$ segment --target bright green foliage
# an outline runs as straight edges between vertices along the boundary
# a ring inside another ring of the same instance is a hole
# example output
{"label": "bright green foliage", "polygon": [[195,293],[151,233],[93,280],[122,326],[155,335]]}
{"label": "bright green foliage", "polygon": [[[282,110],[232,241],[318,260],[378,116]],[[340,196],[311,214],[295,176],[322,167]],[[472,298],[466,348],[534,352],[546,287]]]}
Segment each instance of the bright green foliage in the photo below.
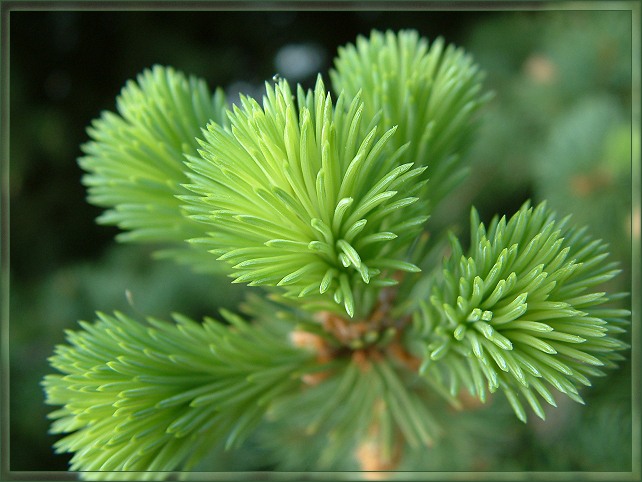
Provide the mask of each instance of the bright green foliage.
{"label": "bright green foliage", "polygon": [[462,179],[466,171],[462,165],[462,153],[468,145],[474,125],[475,114],[488,99],[488,94],[482,95],[482,73],[469,55],[452,45],[446,46],[442,37],[430,44],[415,31],[409,30],[397,33],[373,31],[369,38],[359,36],[355,44],[340,48],[335,63],[335,69],[330,74],[335,91],[351,96],[361,93],[365,105],[364,116],[381,115],[381,122],[384,127],[398,126],[398,133],[388,146],[393,150],[411,140],[410,146],[402,156],[402,162],[412,162],[419,166],[428,166],[423,176],[430,180],[421,197],[429,201],[432,208]]}
{"label": "bright green foliage", "polygon": [[[201,144],[200,157],[190,156],[188,166],[195,172],[188,174],[192,182],[188,187],[198,196],[182,197],[189,203],[194,219],[208,223],[209,237],[192,241],[206,246],[234,267],[235,281],[257,285],[284,286],[287,295],[323,302],[326,309],[334,309],[334,303],[341,303],[351,318],[355,313],[356,298],[364,284],[376,289],[396,282],[389,277],[392,270],[417,271],[415,266],[403,260],[404,252],[427,218],[424,205],[414,195],[423,184],[417,179],[425,168],[413,168],[412,163],[398,164],[401,148],[391,155],[385,148],[396,129],[381,132],[376,126],[362,127],[371,120],[363,115],[364,107],[358,96],[346,106],[344,96],[340,96],[335,107],[320,77],[314,91],[305,93],[299,88],[296,103],[286,80],[268,86],[262,106],[246,96],[230,115],[230,129],[211,122]],[[423,207],[422,214],[405,209],[416,203]]]}
{"label": "bright green foliage", "polygon": [[[250,325],[230,314],[225,314],[230,326],[210,319],[201,324],[177,315],[173,324],[151,319],[144,324],[119,313],[111,316],[101,314],[95,324],[81,322],[82,331],[67,333],[69,345],[59,345],[50,361],[63,375],[48,375],[43,382],[49,404],[64,406],[51,414],[53,433],[71,433],[56,443],[57,452],[76,452],[71,462],[71,470],[96,471],[152,471],[148,476],[153,480],[160,476],[152,472],[188,469],[219,441],[225,441],[228,447],[238,446],[262,418],[265,412],[279,396],[296,388],[311,356],[308,352],[293,348],[278,330],[261,325]],[[112,474],[117,480],[124,474]]]}
{"label": "bright green foliage", "polygon": [[229,271],[235,282],[264,286],[268,294],[254,294],[241,308],[250,322],[225,311],[225,324],[208,318],[201,324],[175,314],[175,323],[139,322],[117,312],[68,335],[68,345],[58,346],[50,364],[61,373],[47,376],[43,383],[49,404],[63,406],[51,414],[53,433],[67,434],[55,445],[58,452],[73,452],[72,470],[134,471],[153,479],[163,472],[195,468],[214,447],[237,448],[249,435],[274,424],[276,443],[300,443],[304,436],[313,437],[308,454],[319,455],[315,461],[292,459],[291,470],[303,464],[328,471],[350,460],[350,468],[398,467],[406,448],[417,453],[436,443],[449,429],[442,426],[445,400],[462,409],[461,388],[484,402],[489,392],[503,391],[519,419],[526,420],[524,400],[541,419],[545,414],[539,399],[555,406],[551,387],[582,403],[581,389],[617,363],[626,344],[618,339],[630,313],[609,303],[624,296],[601,291],[619,272],[605,244],[557,217],[543,203],[534,208],[527,203],[510,219],[496,217],[486,228],[473,208],[468,253],[453,235],[449,254],[442,266],[439,236],[423,232],[429,213],[462,176],[462,161],[478,110],[488,97],[481,94],[481,73],[465,53],[438,40],[431,46],[414,31],[377,33],[341,49],[331,74],[336,102],[319,77],[313,90],[293,93],[286,79],[267,84],[262,103],[242,95],[239,104],[227,110],[222,91],[211,96],[203,81],[157,66],[126,86],[118,101],[119,114],[105,113],[93,126],[81,163],[92,202],[109,209],[99,220],[124,228],[123,241],[172,243],[169,255],[205,271]]}
{"label": "bright green foliage", "polygon": [[203,254],[189,248],[184,240],[204,234],[202,226],[182,214],[181,203],[175,196],[187,192],[180,184],[187,181],[184,171],[184,154],[196,154],[196,139],[207,122],[214,120],[223,123],[225,119],[225,95],[220,89],[213,96],[203,80],[187,76],[170,68],[156,66],[138,76],[137,82],[129,81],[117,100],[118,114],[105,111],[88,130],[92,140],[81,147],[86,155],[79,160],[80,166],[87,172],[82,181],[88,188],[90,202],[109,209],[98,219],[99,223],[116,225],[126,231],[117,236],[121,241],[138,242],[169,243],[178,246],[167,253],[204,270],[217,269],[210,263],[203,263]]}
{"label": "bright green foliage", "polygon": [[527,203],[510,220],[495,218],[487,228],[481,223],[474,208],[471,217],[471,241],[469,254],[464,256],[460,243],[453,238],[452,254],[445,263],[440,277],[433,285],[429,299],[424,302],[416,321],[423,327],[426,344],[426,357],[422,368],[428,376],[444,376],[450,380],[452,393],[456,394],[461,383],[484,401],[487,386],[491,393],[501,388],[521,420],[527,420],[521,401],[525,399],[539,417],[545,418],[536,394],[552,405],[556,405],[547,384],[582,404],[579,387],[592,385],[587,377],[603,376],[602,367],[613,367],[621,357],[615,352],[627,346],[613,336],[623,331],[622,326],[630,312],[603,306],[616,297],[594,289],[618,275],[617,263],[607,262],[607,246],[568,224],[568,217],[559,222],[543,202],[534,209]]}
{"label": "bright green foliage", "polygon": [[[312,470],[324,470],[328,467],[355,470],[360,468],[353,459],[348,466],[339,466],[345,459],[346,445],[355,451],[366,440],[376,445],[378,455],[383,463],[391,462],[401,438],[411,450],[424,450],[434,445],[442,437],[444,429],[437,420],[433,405],[444,402],[440,395],[434,393],[430,382],[415,371],[409,371],[394,360],[382,359],[358,361],[354,358],[340,358],[323,365],[322,371],[333,375],[306,389],[281,398],[267,415],[269,435],[276,443],[291,436],[306,437],[306,444],[313,444],[318,447],[310,461],[283,460],[283,470],[296,470],[302,466]],[[271,319],[277,318],[292,325],[298,334],[313,334],[323,339],[328,346],[341,351],[341,345],[319,326],[310,313],[285,307],[259,296],[250,296],[241,307],[244,313],[258,323],[270,323]],[[369,341],[371,346],[385,348],[390,340],[389,332]]]}
{"label": "bright green foliage", "polygon": [[[411,449],[426,450],[435,444],[443,434],[443,429],[426,400],[429,390],[425,381],[419,380],[416,374],[410,375],[402,369],[398,370],[388,361],[380,360],[363,367],[353,362],[346,363],[334,372],[333,376],[320,384],[305,391],[284,399],[276,404],[272,418],[285,422],[283,426],[270,426],[271,433],[277,442],[282,437],[287,437],[288,431],[298,428],[313,443],[318,446],[311,460],[304,463],[314,469],[321,470],[325,467],[336,467],[345,457],[346,448],[358,453],[361,444],[370,442],[376,446],[376,453],[381,463],[387,464],[394,458],[400,439]],[[285,471],[301,465],[299,461],[285,459],[283,463]],[[355,464],[345,468],[353,471],[360,467]]]}

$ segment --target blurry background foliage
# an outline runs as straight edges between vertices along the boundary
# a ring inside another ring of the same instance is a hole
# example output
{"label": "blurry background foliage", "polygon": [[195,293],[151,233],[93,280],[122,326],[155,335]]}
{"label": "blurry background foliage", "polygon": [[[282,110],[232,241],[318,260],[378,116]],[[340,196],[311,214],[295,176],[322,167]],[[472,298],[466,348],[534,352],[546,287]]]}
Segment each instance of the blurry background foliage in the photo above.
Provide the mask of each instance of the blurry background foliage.
{"label": "blurry background foliage", "polygon": [[[50,371],[46,359],[78,319],[94,320],[94,310],[121,311],[168,318],[172,310],[197,318],[216,314],[218,307],[234,308],[242,298],[242,286],[195,274],[168,261],[152,261],[146,247],[117,245],[113,240],[116,230],[93,223],[100,211],[86,203],[76,159],[80,154],[79,145],[88,139],[84,128],[105,109],[114,110],[114,99],[126,81],[157,62],[205,78],[211,87],[222,86],[233,101],[238,90],[259,97],[264,81],[276,74],[309,87],[319,71],[326,78],[337,48],[376,29],[414,28],[430,39],[440,36],[467,49],[487,73],[486,86],[496,92],[470,156],[473,175],[442,204],[432,226],[454,223],[465,236],[469,206],[474,202],[485,222],[495,213],[513,214],[525,199],[545,200],[561,214],[573,213],[576,224],[590,224],[591,232],[609,242],[624,270],[613,289],[631,291],[631,236],[639,238],[639,206],[632,217],[631,138],[632,20],[630,11],[563,11],[527,12],[369,12],[221,11],[199,12],[12,12],[10,23],[11,93],[10,184],[10,363],[10,470],[66,470],[66,456],[54,456],[40,381]],[[449,414],[448,436],[432,453],[403,470],[631,471],[631,374],[629,361],[585,393],[589,409],[559,399],[559,409],[550,411],[547,422],[534,420],[522,425],[499,398],[460,414]],[[269,430],[254,437],[242,453],[212,456],[203,470],[273,470],[269,456]],[[295,446],[289,457],[300,460],[317,451]]]}

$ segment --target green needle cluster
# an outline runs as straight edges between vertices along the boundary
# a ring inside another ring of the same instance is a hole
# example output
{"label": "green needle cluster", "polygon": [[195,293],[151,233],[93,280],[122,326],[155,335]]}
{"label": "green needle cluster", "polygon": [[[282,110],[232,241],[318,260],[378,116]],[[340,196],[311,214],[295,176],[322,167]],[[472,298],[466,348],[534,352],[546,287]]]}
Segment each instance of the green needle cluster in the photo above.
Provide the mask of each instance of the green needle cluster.
{"label": "green needle cluster", "polygon": [[327,299],[330,311],[335,303],[341,303],[349,317],[355,315],[355,297],[365,284],[376,289],[396,282],[389,276],[394,270],[419,271],[415,266],[403,260],[404,250],[420,230],[428,216],[407,214],[405,209],[419,201],[414,195],[422,185],[418,178],[425,168],[414,168],[412,163],[399,164],[400,149],[389,156],[384,149],[395,133],[395,127],[383,132],[375,125],[364,128],[363,104],[358,96],[351,100],[339,95],[335,106],[320,77],[314,91],[306,93],[299,87],[296,103],[286,80],[267,86],[263,106],[245,96],[229,115],[229,129],[214,123],[209,124],[199,151],[200,157],[190,156],[188,166],[193,170],[188,175],[192,182],[187,186],[197,196],[184,196],[193,218],[208,224],[209,236],[191,241],[206,245],[208,249],[233,266],[235,281],[258,285],[283,286],[289,296]]}
{"label": "green needle cluster", "polygon": [[[60,345],[49,362],[62,374],[48,375],[43,382],[49,404],[64,406],[51,414],[53,433],[71,433],[55,444],[57,452],[74,452],[70,469],[86,471],[147,471],[150,480],[158,480],[155,473],[190,469],[215,445],[223,441],[228,448],[237,447],[262,418],[275,398],[296,388],[311,356],[308,352],[296,349],[276,330],[269,330],[263,325],[250,325],[230,313],[224,313],[228,325],[208,318],[201,324],[176,314],[174,324],[152,319],[143,324],[121,313],[111,316],[99,313],[97,323],[81,322],[82,331],[67,331],[68,345]],[[116,478],[128,475],[115,473]]]}
{"label": "green needle cluster", "polygon": [[459,241],[452,238],[452,253],[424,301],[419,315],[426,337],[426,356],[421,369],[426,373],[449,378],[453,394],[461,384],[484,401],[487,387],[490,393],[502,389],[520,420],[527,421],[521,400],[526,400],[538,416],[545,417],[537,395],[551,405],[555,405],[550,386],[582,404],[579,388],[592,385],[588,377],[604,376],[603,368],[613,367],[626,345],[614,337],[622,332],[630,312],[604,306],[621,295],[610,296],[595,288],[618,275],[617,263],[607,261],[608,252],[605,244],[586,235],[585,230],[569,227],[569,218],[560,220],[542,203],[534,209],[527,202],[510,220],[495,218],[486,229],[474,209],[471,215],[471,236],[469,253],[464,255]]}
{"label": "green needle cluster", "polygon": [[70,467],[88,478],[163,478],[173,471],[194,469],[217,447],[234,450],[268,426],[285,458],[292,444],[313,439],[314,468],[327,471],[346,464],[352,469],[391,470],[403,462],[405,450],[422,451],[437,444],[448,428],[441,425],[447,401],[459,408],[462,388],[483,402],[489,393],[503,392],[519,418],[526,422],[525,404],[544,419],[542,403],[557,404],[553,389],[583,404],[581,390],[621,360],[626,344],[619,339],[631,314],[618,303],[625,295],[607,293],[609,284],[620,270],[609,259],[608,247],[541,204],[526,204],[510,219],[495,217],[487,227],[472,208],[470,244],[451,238],[450,252],[442,262],[429,217],[465,173],[464,161],[480,110],[490,96],[482,91],[482,73],[465,52],[438,39],[430,45],[415,31],[372,33],[339,50],[328,89],[319,74],[314,89],[293,88],[284,78],[267,82],[262,100],[241,95],[237,105],[228,105],[221,89],[212,95],[204,81],[158,65],[127,84],[117,99],[117,113],[105,112],[92,124],[80,163],[91,202],[107,210],[98,221],[122,228],[121,241],[160,244],[160,254],[192,265],[196,270],[228,274],[235,282],[255,286],[241,309],[245,318],[224,310],[222,322],[207,318],[201,323],[174,314],[172,323],[152,319],[142,322],[120,313],[105,315],[67,334],[67,344],[58,346],[50,361],[56,372],[43,380],[47,403],[60,407],[51,414],[53,433],[65,435],[55,444],[56,451],[73,453]]}
{"label": "green needle cluster", "polygon": [[117,99],[117,113],[105,111],[88,130],[91,140],[81,147],[85,155],[79,159],[79,164],[86,172],[82,182],[88,189],[88,201],[107,210],[98,219],[99,223],[119,226],[123,231],[117,238],[123,242],[154,243],[164,249],[158,254],[172,257],[205,271],[221,271],[219,267],[203,261],[202,253],[190,248],[184,240],[203,234],[203,227],[184,214],[178,195],[188,193],[181,184],[187,181],[184,163],[186,154],[195,154],[198,146],[196,138],[209,120],[225,123],[226,97],[221,89],[212,95],[204,80],[178,72],[170,67],[155,66],[139,75],[136,82],[129,80]]}
{"label": "green needle cluster", "polygon": [[430,44],[414,30],[406,30],[398,33],[373,31],[369,37],[359,36],[355,43],[339,48],[334,69],[330,73],[335,91],[353,95],[361,92],[365,106],[365,116],[380,115],[383,127],[398,126],[398,135],[390,142],[389,149],[395,149],[408,141],[412,142],[402,156],[402,162],[411,162],[429,167],[423,176],[429,181],[421,196],[433,207],[462,180],[466,172],[462,155],[476,124],[475,114],[490,98],[491,94],[482,92],[483,73],[464,50],[445,43],[442,37]]}

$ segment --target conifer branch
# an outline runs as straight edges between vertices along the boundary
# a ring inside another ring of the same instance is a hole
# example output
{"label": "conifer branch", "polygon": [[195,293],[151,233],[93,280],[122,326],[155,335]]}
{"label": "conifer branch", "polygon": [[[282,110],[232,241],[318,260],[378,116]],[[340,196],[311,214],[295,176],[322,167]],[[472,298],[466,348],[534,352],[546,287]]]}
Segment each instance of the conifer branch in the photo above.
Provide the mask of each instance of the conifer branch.
{"label": "conifer branch", "polygon": [[295,89],[284,78],[268,84],[262,102],[242,95],[239,104],[227,109],[222,90],[212,96],[203,81],[157,65],[126,85],[118,100],[118,113],[105,113],[93,125],[81,161],[91,202],[108,209],[99,221],[122,227],[121,241],[169,243],[168,255],[207,271],[228,271],[237,283],[263,286],[262,296],[253,291],[241,309],[250,321],[223,310],[224,323],[207,318],[202,324],[175,314],[173,324],[150,319],[144,324],[120,313],[99,315],[95,324],[81,322],[81,331],[68,331],[67,344],[58,346],[50,362],[58,372],[43,379],[48,404],[62,407],[51,413],[53,433],[63,434],[55,450],[73,453],[70,469],[85,471],[85,478],[154,478],[193,468],[215,445],[236,448],[254,431],[272,424],[279,437],[312,437],[319,448],[315,469],[333,468],[349,454],[353,469],[397,469],[407,450],[422,450],[436,444],[447,429],[439,424],[444,399],[459,408],[461,388],[483,402],[489,392],[503,391],[519,419],[526,421],[525,404],[544,419],[542,401],[556,405],[551,387],[582,404],[581,389],[621,360],[626,345],[617,337],[626,330],[629,312],[611,303],[624,296],[601,291],[620,271],[608,258],[608,247],[550,211],[544,202],[533,209],[528,202],[510,219],[495,217],[487,227],[472,209],[469,250],[451,235],[450,254],[439,266],[437,245],[423,229],[430,213],[459,180],[478,111],[488,98],[481,90],[482,74],[469,56],[439,39],[430,45],[414,31],[372,33],[341,49],[331,75],[336,102],[319,76],[313,90]]}
{"label": "conifer branch", "polygon": [[[395,470],[403,454],[403,448],[416,449],[429,449],[443,434],[443,429],[426,403],[427,384],[374,351],[368,353],[358,350],[336,367],[331,376],[299,393],[281,400],[270,414],[272,418],[286,421],[285,429],[301,424],[298,429],[303,437],[320,439],[323,447],[311,469],[317,467],[333,467],[350,452],[353,470]],[[278,427],[274,433],[276,440],[281,436]],[[411,389],[410,378],[416,383]]]}
{"label": "conifer branch", "polygon": [[483,73],[463,49],[448,45],[440,37],[430,44],[414,30],[403,30],[398,33],[373,31],[369,37],[359,36],[355,43],[339,48],[334,69],[330,71],[333,88],[349,97],[360,95],[364,101],[364,116],[380,116],[382,127],[398,126],[397,134],[387,147],[392,150],[410,141],[409,146],[402,155],[400,163],[412,162],[417,166],[428,166],[422,177],[429,180],[419,197],[428,200],[431,211],[463,178],[467,169],[462,162],[476,124],[476,114],[492,95],[482,92]]}
{"label": "conifer branch", "polygon": [[[191,469],[212,446],[224,441],[227,448],[237,447],[262,419],[265,413],[279,396],[296,389],[312,357],[309,352],[294,348],[281,333],[268,331],[265,326],[250,325],[231,313],[225,313],[229,326],[208,318],[201,324],[179,315],[174,316],[175,324],[152,319],[142,324],[119,312],[111,316],[99,313],[97,323],[81,322],[82,331],[67,332],[68,345],[59,345],[49,362],[62,374],[48,375],[43,382],[49,404],[63,406],[49,415],[54,420],[51,433],[67,433],[55,446],[57,452],[73,452],[70,470],[91,471],[149,471],[152,481],[160,475],[155,473]],[[117,479],[128,474],[113,474]]]}
{"label": "conifer branch", "polygon": [[204,222],[209,232],[207,237],[191,240],[206,247],[233,267],[235,282],[282,287],[286,296],[309,300],[334,312],[339,304],[351,318],[361,306],[357,293],[396,283],[390,276],[391,271],[418,271],[417,267],[404,261],[404,251],[427,218],[416,211],[406,212],[412,204],[424,205],[415,195],[423,183],[418,179],[425,168],[414,168],[412,163],[399,164],[402,147],[391,153],[384,149],[397,130],[393,127],[384,132],[371,124],[364,135],[362,126],[373,121],[363,115],[364,106],[358,96],[347,103],[345,96],[339,96],[335,106],[320,77],[313,92],[298,88],[296,103],[287,81],[281,80],[275,85],[266,85],[267,94],[261,107],[254,99],[242,97],[240,106],[229,113],[229,129],[215,123],[209,124],[199,151],[200,157],[189,156],[189,188],[196,196],[182,196],[194,219]]}
{"label": "conifer branch", "polygon": [[505,394],[518,417],[525,422],[524,399],[541,419],[546,417],[537,397],[552,405],[556,403],[549,386],[583,404],[580,388],[591,385],[589,377],[604,376],[604,368],[612,368],[621,357],[617,352],[626,348],[626,344],[616,338],[622,331],[630,312],[607,306],[620,295],[610,296],[596,288],[618,275],[617,263],[607,262],[608,252],[604,243],[585,234],[585,230],[570,226],[568,217],[561,220],[543,203],[534,208],[527,203],[510,219],[495,217],[488,227],[481,223],[475,210],[471,214],[470,253],[464,254],[458,240],[452,237],[452,251],[416,313],[415,320],[424,336],[424,359],[420,371],[449,384],[451,393],[456,396],[461,385],[484,402],[487,388],[491,393],[499,389]]}
{"label": "conifer branch", "polygon": [[163,244],[166,249],[158,255],[172,257],[191,265],[197,270],[220,271],[219,264],[202,262],[209,259],[208,253],[199,252],[189,247],[184,240],[204,234],[202,226],[184,215],[177,195],[187,192],[180,184],[187,180],[184,173],[184,155],[196,154],[196,138],[210,119],[225,124],[226,97],[221,89],[212,96],[204,80],[187,76],[169,67],[155,66],[138,76],[137,81],[129,81],[117,99],[117,113],[104,111],[88,130],[91,140],[81,147],[85,155],[78,160],[80,165],[86,172],[82,182],[88,187],[88,200],[97,206],[108,208],[98,219],[99,223],[119,226],[124,231],[116,238],[126,242]]}

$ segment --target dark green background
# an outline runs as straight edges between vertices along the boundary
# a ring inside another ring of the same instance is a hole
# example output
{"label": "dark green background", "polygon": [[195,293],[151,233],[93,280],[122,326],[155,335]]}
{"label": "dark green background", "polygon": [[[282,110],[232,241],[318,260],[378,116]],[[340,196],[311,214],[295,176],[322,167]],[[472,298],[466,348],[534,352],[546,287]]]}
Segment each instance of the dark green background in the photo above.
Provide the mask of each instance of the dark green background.
{"label": "dark green background", "polygon": [[[234,307],[242,297],[242,289],[224,280],[196,275],[169,262],[151,262],[149,247],[119,245],[112,240],[118,230],[93,223],[100,210],[87,204],[76,159],[87,136],[85,129],[103,109],[114,110],[115,98],[126,81],[154,63],[170,65],[227,89],[243,82],[258,88],[276,72],[275,56],[284,45],[311,44],[322,57],[320,68],[325,80],[337,48],[374,29],[415,28],[430,40],[440,35],[470,51],[487,74],[486,86],[497,94],[485,112],[486,121],[469,155],[474,175],[443,204],[435,220],[465,234],[468,210],[473,202],[487,221],[493,213],[513,213],[525,199],[546,199],[563,214],[573,212],[578,224],[590,224],[593,232],[607,240],[625,272],[611,288],[630,290],[631,270],[631,11],[402,11],[390,9],[386,11],[230,11],[140,12],[82,11],[12,11],[10,19],[10,402],[10,470],[65,470],[67,457],[52,454],[53,436],[47,435],[46,408],[39,382],[49,370],[46,359],[79,319],[92,320],[96,309],[166,317],[174,310],[196,317],[215,314],[218,307]],[[631,468],[630,364],[586,392],[587,408],[561,401],[559,410],[550,410],[547,424],[535,420],[524,426],[506,410],[502,399],[478,413],[479,432],[498,430],[493,410],[502,415],[502,443],[492,449],[472,440],[461,440],[455,427],[446,445],[451,449],[434,451],[431,470],[532,470],[625,471]],[[316,73],[296,80],[309,87]]]}

